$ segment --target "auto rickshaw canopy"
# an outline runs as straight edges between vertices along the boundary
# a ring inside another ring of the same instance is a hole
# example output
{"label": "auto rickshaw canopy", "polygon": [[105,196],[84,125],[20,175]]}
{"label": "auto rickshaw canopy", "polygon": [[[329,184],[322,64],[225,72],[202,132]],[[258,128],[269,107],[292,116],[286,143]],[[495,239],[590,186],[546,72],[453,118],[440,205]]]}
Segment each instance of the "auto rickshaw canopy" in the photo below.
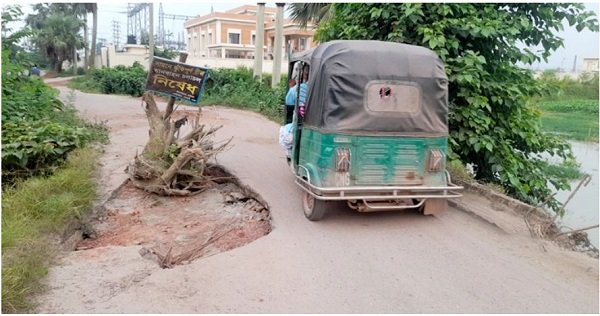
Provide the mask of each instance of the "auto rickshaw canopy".
{"label": "auto rickshaw canopy", "polygon": [[443,63],[433,51],[423,47],[391,42],[350,40],[326,42],[313,49],[293,55],[290,62],[302,61],[310,65],[308,98],[306,102],[306,115],[303,122],[304,127],[314,128],[323,132],[338,133],[369,133],[414,136],[448,136],[448,82]]}

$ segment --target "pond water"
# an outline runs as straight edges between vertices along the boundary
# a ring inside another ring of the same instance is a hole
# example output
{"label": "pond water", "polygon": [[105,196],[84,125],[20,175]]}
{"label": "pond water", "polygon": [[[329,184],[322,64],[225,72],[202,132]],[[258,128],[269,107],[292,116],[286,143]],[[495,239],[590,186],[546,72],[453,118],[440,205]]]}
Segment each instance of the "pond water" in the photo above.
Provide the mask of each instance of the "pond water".
{"label": "pond water", "polygon": [[[562,224],[573,229],[577,229],[599,224],[599,143],[593,143],[570,142],[574,153],[578,161],[581,165],[581,171],[590,175],[592,179],[586,187],[582,186],[567,205],[566,210],[566,214],[562,220]],[[597,248],[599,247],[599,230],[596,228],[591,230],[586,231],[589,237],[590,242]],[[572,191],[559,191],[556,196],[560,202],[565,202]],[[573,191],[581,180],[577,180],[570,185]]]}

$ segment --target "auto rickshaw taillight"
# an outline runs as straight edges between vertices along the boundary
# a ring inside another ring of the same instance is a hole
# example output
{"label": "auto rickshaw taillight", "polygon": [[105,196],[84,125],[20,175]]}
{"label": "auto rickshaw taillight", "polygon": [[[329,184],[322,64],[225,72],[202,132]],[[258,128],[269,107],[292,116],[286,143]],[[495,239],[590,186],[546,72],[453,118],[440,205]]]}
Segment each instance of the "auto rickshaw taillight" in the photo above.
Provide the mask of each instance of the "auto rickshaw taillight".
{"label": "auto rickshaw taillight", "polygon": [[444,154],[439,150],[435,149],[429,151],[427,162],[427,168],[428,172],[438,172],[442,170],[444,158]]}
{"label": "auto rickshaw taillight", "polygon": [[350,168],[351,154],[349,149],[347,148],[338,148],[336,152],[336,171],[341,172],[348,172]]}

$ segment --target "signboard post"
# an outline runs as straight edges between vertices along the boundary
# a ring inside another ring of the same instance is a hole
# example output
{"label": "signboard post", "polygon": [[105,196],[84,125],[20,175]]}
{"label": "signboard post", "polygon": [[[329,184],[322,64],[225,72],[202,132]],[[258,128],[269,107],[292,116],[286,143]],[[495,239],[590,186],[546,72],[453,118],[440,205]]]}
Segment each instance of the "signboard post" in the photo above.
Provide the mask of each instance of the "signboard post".
{"label": "signboard post", "polygon": [[171,96],[175,98],[195,104],[197,104],[200,100],[202,89],[207,77],[207,68],[194,66],[158,57],[154,57],[151,64],[147,81],[146,89]]}

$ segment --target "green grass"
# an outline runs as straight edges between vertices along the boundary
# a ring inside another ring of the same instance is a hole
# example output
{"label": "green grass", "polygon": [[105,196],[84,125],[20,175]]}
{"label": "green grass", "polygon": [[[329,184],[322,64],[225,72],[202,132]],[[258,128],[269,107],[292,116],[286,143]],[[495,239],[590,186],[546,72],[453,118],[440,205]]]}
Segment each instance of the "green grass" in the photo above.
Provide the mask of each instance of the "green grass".
{"label": "green grass", "polygon": [[599,107],[599,100],[563,100],[559,101],[542,101],[537,104],[541,111],[542,117],[542,126],[546,131],[563,135],[565,138],[574,140],[598,142],[599,138],[599,123],[598,119]]}
{"label": "green grass", "polygon": [[599,125],[598,120],[598,115],[575,112],[569,113],[563,113],[546,111],[542,111],[542,116],[541,120],[543,129],[549,132],[556,133],[564,136],[565,138],[574,140],[583,141],[598,142]]}
{"label": "green grass", "polygon": [[460,181],[470,182],[474,181],[474,178],[472,174],[470,174],[465,166],[461,161],[457,160],[449,160],[446,167],[451,176],[451,179],[462,180]]}
{"label": "green grass", "polygon": [[70,80],[67,84],[69,88],[77,90],[88,93],[102,94],[100,83],[92,78],[91,76],[83,76],[81,77],[77,77]]}
{"label": "green grass", "polygon": [[551,101],[543,101],[538,104],[540,108],[545,111],[560,113],[578,113],[599,114],[599,100],[579,100],[569,99],[571,100]]}
{"label": "green grass", "polygon": [[81,216],[91,209],[92,202],[96,196],[96,187],[94,176],[99,155],[98,151],[91,149],[78,149],[71,154],[66,164],[51,176],[45,177],[34,177],[3,189],[2,200],[2,313],[27,312],[34,306],[30,299],[42,289],[41,280],[47,273],[49,265],[53,262],[56,245],[51,242],[53,236],[62,233],[69,221]]}

